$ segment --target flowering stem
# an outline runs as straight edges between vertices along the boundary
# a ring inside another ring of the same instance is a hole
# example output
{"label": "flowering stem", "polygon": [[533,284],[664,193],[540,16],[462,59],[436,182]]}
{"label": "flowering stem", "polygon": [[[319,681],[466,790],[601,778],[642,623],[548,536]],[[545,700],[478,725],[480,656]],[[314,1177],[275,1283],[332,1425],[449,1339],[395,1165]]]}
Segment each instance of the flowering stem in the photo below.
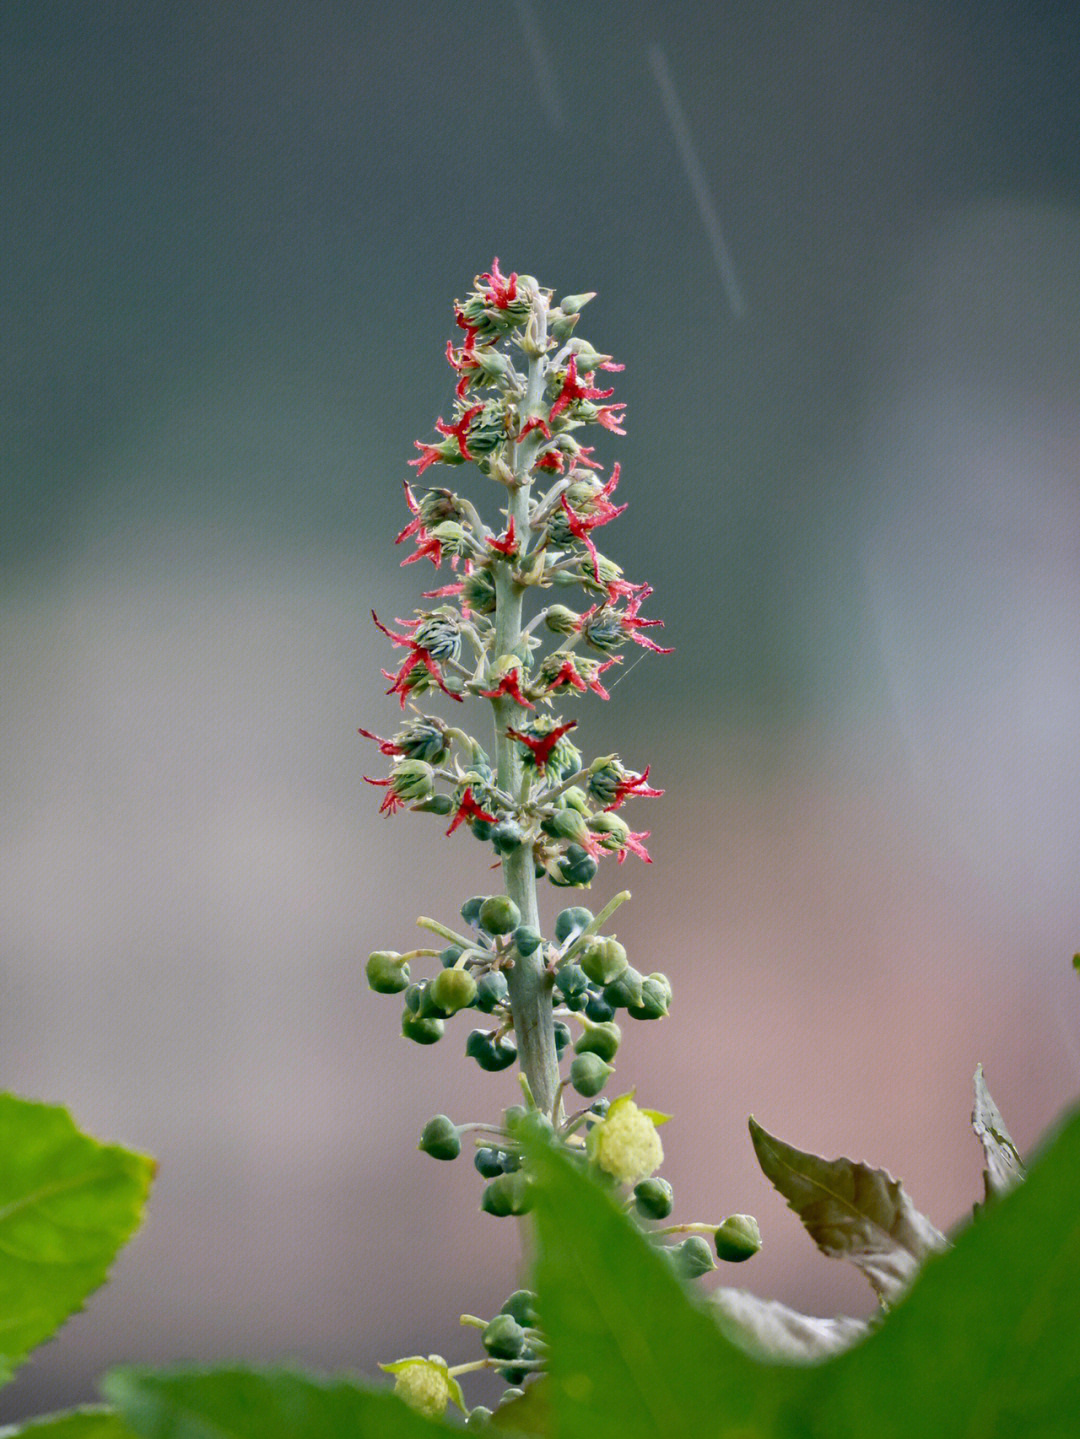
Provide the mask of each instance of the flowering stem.
{"label": "flowering stem", "polygon": [[[520,1065],[539,1111],[553,1115],[559,1078],[554,1036],[552,983],[540,949],[528,956],[518,955],[507,976]],[[531,786],[518,748],[506,731],[520,721],[520,707],[507,694],[494,699],[497,784],[524,804]],[[508,558],[495,564],[496,605],[494,655],[497,660],[512,655],[521,642],[524,587],[515,580],[513,561]],[[505,890],[517,906],[524,924],[540,928],[532,847],[522,844],[502,859]],[[523,419],[539,414],[544,393],[547,320],[547,299],[537,290],[532,293],[534,349],[530,356]],[[529,468],[537,437],[532,434],[514,448],[515,484],[508,488],[507,520],[521,536],[528,532],[530,489]]]}

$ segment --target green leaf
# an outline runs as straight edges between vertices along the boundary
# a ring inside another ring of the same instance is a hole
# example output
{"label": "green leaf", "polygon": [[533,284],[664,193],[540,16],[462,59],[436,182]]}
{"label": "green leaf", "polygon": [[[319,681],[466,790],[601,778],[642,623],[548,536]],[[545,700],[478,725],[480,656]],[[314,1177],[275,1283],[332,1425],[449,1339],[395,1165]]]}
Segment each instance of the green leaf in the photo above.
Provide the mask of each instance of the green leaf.
{"label": "green leaf", "polygon": [[822,1436],[874,1435],[874,1439],[990,1439],[1075,1439],[1080,1421],[1080,1115],[1075,1113],[1030,1170],[1028,1180],[968,1227],[948,1254],[931,1258],[912,1290],[867,1342],[818,1370],[805,1371],[817,1386],[811,1402]]}
{"label": "green leaf", "polygon": [[0,1428],[0,1439],[53,1439],[134,1439],[132,1432],[113,1411],[98,1407],[88,1407],[64,1413],[40,1417],[17,1426]]}
{"label": "green leaf", "polygon": [[769,1383],[762,1383],[763,1368],[723,1339],[714,1322],[690,1300],[669,1266],[598,1185],[578,1173],[570,1162],[540,1139],[533,1139],[528,1146],[539,1183],[535,1213],[538,1236],[537,1284],[543,1327],[549,1341],[550,1400],[558,1439],[644,1439],[720,1432],[702,1427],[703,1419],[718,1418],[751,1434],[783,1433],[773,1426],[801,1371],[769,1369]]}
{"label": "green leaf", "polygon": [[157,1371],[140,1368],[111,1370],[101,1387],[139,1439],[430,1439],[435,1432],[460,1434],[461,1430],[421,1417],[390,1392],[364,1388],[348,1379],[316,1376],[285,1370],[254,1370],[245,1368]]}
{"label": "green leaf", "polygon": [[984,1171],[985,1201],[1003,1197],[1024,1179],[1024,1167],[1017,1149],[1006,1127],[1003,1119],[986,1086],[981,1063],[976,1068],[974,1079],[975,1098],[971,1121],[975,1133],[983,1147],[987,1167]]}
{"label": "green leaf", "polygon": [[902,1186],[885,1171],[845,1158],[827,1160],[794,1148],[771,1136],[751,1118],[748,1126],[761,1169],[799,1218],[821,1251],[828,1257],[845,1259],[860,1269],[883,1302],[894,1302],[908,1286],[927,1256],[948,1246],[946,1238],[912,1204]]}
{"label": "green leaf", "polygon": [[792,1366],[760,1362],[732,1346],[667,1271],[667,1266],[611,1199],[562,1156],[534,1138],[529,1145],[537,1175],[538,1293],[550,1350],[552,1428],[560,1439],[654,1439],[697,1434],[755,1439],[1076,1439],[1080,1389],[1080,1114],[1075,1114],[1031,1169],[1029,1179],[959,1235],[954,1249],[932,1255],[901,1302],[855,1347],[821,1364]]}
{"label": "green leaf", "polygon": [[0,1382],[5,1381],[33,1348],[52,1335],[105,1280],[116,1254],[140,1222],[154,1169],[152,1159],[114,1146],[104,1145],[79,1131],[66,1110],[0,1093],[0,1313]]}

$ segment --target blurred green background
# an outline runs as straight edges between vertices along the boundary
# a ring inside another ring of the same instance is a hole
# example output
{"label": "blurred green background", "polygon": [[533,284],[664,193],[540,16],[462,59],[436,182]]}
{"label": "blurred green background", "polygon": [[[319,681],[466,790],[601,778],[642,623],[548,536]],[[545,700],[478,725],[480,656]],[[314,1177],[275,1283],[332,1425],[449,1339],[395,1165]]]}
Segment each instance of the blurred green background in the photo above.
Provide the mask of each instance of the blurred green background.
{"label": "blurred green background", "polygon": [[625,363],[628,438],[602,436],[600,458],[621,461],[627,513],[603,538],[632,579],[649,579],[674,655],[624,666],[610,704],[581,707],[585,752],[618,750],[668,791],[626,816],[652,833],[653,865],[600,873],[595,907],[625,883],[635,892],[618,925],[635,964],[673,976],[673,1018],[627,1035],[617,1079],[678,1119],[664,1131],[681,1218],[756,1212],[767,1247],[737,1281],[817,1312],[866,1311],[858,1283],[815,1255],[753,1167],[745,1114],[794,1143],[889,1164],[940,1226],[956,1221],[979,1190],[979,1149],[965,1127],[977,1059],[1022,1148],[1031,1144],[1079,1086],[1080,1010],[1068,956],[1080,946],[1080,480],[1080,17],[1071,3],[592,4],[531,0],[502,5],[9,0],[0,10],[1,558],[0,1084],[70,1106],[85,1127],[155,1153],[162,1165],[149,1220],[108,1290],[0,1398],[1,1419],[88,1397],[109,1361],[247,1356],[364,1367],[418,1350],[473,1357],[456,1315],[498,1307],[520,1253],[514,1227],[478,1214],[479,1180],[465,1164],[435,1168],[413,1145],[431,1112],[486,1119],[516,1096],[512,1079],[465,1069],[463,1020],[433,1052],[399,1043],[396,1004],[367,994],[361,963],[371,947],[408,948],[416,913],[452,918],[465,895],[492,888],[486,851],[422,818],[381,821],[361,774],[382,772],[356,725],[388,732],[396,712],[377,671],[389,658],[368,614],[409,614],[432,572],[398,568],[405,462],[452,403],[451,302],[495,256],[562,292],[599,291],[580,332]]}

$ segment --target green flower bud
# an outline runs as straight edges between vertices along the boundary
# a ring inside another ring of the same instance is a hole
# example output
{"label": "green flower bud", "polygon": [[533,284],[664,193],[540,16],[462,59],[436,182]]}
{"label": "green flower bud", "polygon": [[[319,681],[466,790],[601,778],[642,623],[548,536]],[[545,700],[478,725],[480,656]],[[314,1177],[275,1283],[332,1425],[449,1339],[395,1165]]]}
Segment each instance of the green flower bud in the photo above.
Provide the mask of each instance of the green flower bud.
{"label": "green flower bud", "polygon": [[439,955],[440,964],[444,968],[452,968],[454,967],[464,951],[461,947],[455,944],[451,944],[441,951]]}
{"label": "green flower bud", "polygon": [[474,1167],[481,1176],[487,1179],[493,1179],[503,1172],[501,1151],[485,1146],[477,1149],[474,1158]]}
{"label": "green flower bud", "polygon": [[606,1084],[614,1068],[594,1053],[581,1053],[576,1055],[570,1066],[569,1077],[572,1087],[582,1096],[592,1098],[599,1094]]}
{"label": "green flower bud", "polygon": [[[501,1367],[496,1372],[511,1385],[523,1384],[532,1371],[529,1364],[523,1362],[516,1364],[511,1364]],[[521,1361],[533,1361],[536,1357],[536,1351],[530,1346],[526,1345],[520,1357]]]}
{"label": "green flower bud", "polygon": [[521,1122],[529,1112],[525,1105],[516,1105],[508,1106],[503,1112],[503,1128],[512,1134],[516,1126]]}
{"label": "green flower bud", "polygon": [[637,1211],[644,1218],[658,1220],[666,1219],[673,1210],[673,1193],[671,1185],[663,1178],[653,1177],[640,1181],[634,1188],[634,1204]]}
{"label": "green flower bud", "polygon": [[576,313],[568,315],[557,309],[549,312],[549,320],[548,327],[550,336],[560,344],[569,338],[580,317]]}
{"label": "green flower bud", "polygon": [[557,970],[554,977],[554,984],[564,999],[568,1000],[588,993],[588,980],[580,966],[572,962],[565,962]]}
{"label": "green flower bud", "polygon": [[643,981],[639,971],[628,965],[616,980],[606,986],[603,991],[604,999],[615,1008],[636,1006],[641,1007],[643,998]]}
{"label": "green flower bud", "polygon": [[614,1060],[622,1037],[620,1027],[612,1021],[601,1023],[588,1023],[574,1045],[577,1054],[593,1053],[606,1061]]}
{"label": "green flower bud", "polygon": [[518,954],[524,957],[530,957],[543,943],[543,936],[538,929],[529,925],[519,925],[514,932],[514,944]]}
{"label": "green flower bud", "polygon": [[567,848],[565,855],[559,862],[559,870],[563,883],[572,887],[588,887],[598,871],[598,862],[580,846],[572,843]]}
{"label": "green flower bud", "polygon": [[625,948],[614,938],[605,937],[593,939],[579,956],[578,962],[590,980],[601,986],[607,986],[619,977],[628,967],[628,963]]}
{"label": "green flower bud", "polygon": [[453,556],[470,553],[473,547],[471,536],[461,524],[452,520],[445,520],[431,527],[430,532],[437,540],[446,554]]}
{"label": "green flower bud", "polygon": [[667,1249],[669,1255],[677,1273],[686,1280],[693,1280],[715,1269],[716,1265],[707,1242],[700,1235],[691,1235],[682,1242]]}
{"label": "green flower bud", "polygon": [[486,1185],[481,1198],[481,1211],[499,1217],[524,1214],[531,1209],[533,1202],[532,1184],[523,1170],[510,1173],[505,1173],[494,1179]]}
{"label": "green flower bud", "polygon": [[754,1216],[743,1214],[734,1214],[725,1219],[715,1232],[715,1244],[718,1257],[726,1262],[743,1262],[758,1252],[762,1245],[761,1232]]}
{"label": "green flower bud", "polygon": [[425,987],[423,982],[414,982],[407,987],[404,997],[407,1009],[414,1014],[418,1014],[423,997]]}
{"label": "green flower bud", "polygon": [[595,297],[597,292],[585,292],[578,294],[564,296],[558,307],[564,316],[577,315]]}
{"label": "green flower bud", "polygon": [[402,1018],[401,1031],[405,1037],[419,1044],[428,1045],[436,1042],[442,1037],[445,1028],[444,1021],[438,1018],[423,1018],[406,1009]]}
{"label": "green flower bud", "polygon": [[627,1005],[627,1011],[630,1016],[639,1020],[650,1020],[662,1018],[668,1014],[671,997],[671,988],[666,976],[659,974],[652,974],[642,979],[642,997],[640,1005]]}
{"label": "green flower bud", "polygon": [[501,1306],[500,1312],[511,1316],[524,1328],[536,1327],[538,1323],[537,1298],[535,1293],[526,1289],[520,1289],[513,1292]]}
{"label": "green flower bud", "polygon": [[595,1023],[600,1024],[612,1021],[616,1012],[614,1006],[609,1003],[602,993],[595,991],[590,991],[584,1012],[587,1018]]}
{"label": "green flower bud", "polygon": [[450,796],[442,794],[434,794],[412,806],[417,812],[432,813],[442,817],[450,814],[453,808],[453,803]]}
{"label": "green flower bud", "polygon": [[557,634],[568,635],[575,632],[581,615],[563,604],[555,604],[547,608],[544,621],[546,628],[550,631]]}
{"label": "green flower bud", "polygon": [[485,903],[487,896],[472,896],[461,905],[460,914],[466,924],[475,927],[479,926],[479,918],[481,907]]}
{"label": "green flower bud", "polygon": [[498,1359],[515,1359],[525,1346],[526,1337],[523,1329],[511,1315],[502,1313],[491,1320],[482,1332],[481,1341],[489,1356]]}
{"label": "green flower bud", "polygon": [[483,615],[495,613],[497,603],[494,579],[489,569],[485,567],[477,567],[464,577],[464,586],[461,598],[464,606],[470,610]]}
{"label": "green flower bud", "polygon": [[521,921],[520,911],[516,903],[506,895],[495,895],[486,899],[480,907],[479,916],[480,926],[493,936],[506,934],[517,928]]}
{"label": "green flower bud", "polygon": [[478,1029],[471,1032],[468,1037],[465,1050],[467,1057],[473,1058],[483,1070],[490,1072],[498,1072],[512,1065],[517,1057],[517,1046],[511,1035],[504,1035],[496,1042],[492,1034]]}
{"label": "green flower bud", "polygon": [[560,1057],[570,1042],[572,1036],[569,1028],[562,1020],[555,1020],[553,1026],[553,1034],[556,1057]]}
{"label": "green flower bud", "polygon": [[366,977],[370,988],[376,993],[389,994],[402,992],[409,986],[409,964],[399,953],[391,951],[375,951],[370,954],[365,967]]}
{"label": "green flower bud", "polygon": [[468,826],[474,837],[483,842],[487,841],[491,838],[495,825],[488,820],[475,817],[468,821]]}
{"label": "green flower bud", "polygon": [[448,968],[440,971],[431,982],[430,989],[431,999],[441,1010],[450,1015],[473,1004],[477,997],[477,982],[466,969]]}
{"label": "green flower bud", "polygon": [[524,840],[524,832],[516,820],[505,818],[500,820],[492,829],[490,835],[491,843],[497,854],[502,855],[511,854],[519,848]]}
{"label": "green flower bud", "polygon": [[[424,980],[420,984],[418,1006],[415,1011],[418,1017],[424,1019],[447,1019],[450,1013],[437,1002],[433,989],[433,981]],[[447,973],[450,971],[440,971],[440,973]]]}
{"label": "green flower bud", "polygon": [[447,1161],[457,1158],[461,1150],[460,1131],[446,1115],[438,1114],[428,1121],[422,1132],[418,1147],[422,1151],[437,1159]]}
{"label": "green flower bud", "polygon": [[492,1013],[497,1006],[508,1001],[508,985],[505,975],[499,970],[490,970],[477,981],[476,1007],[483,1013]]}
{"label": "green flower bud", "polygon": [[479,1404],[469,1411],[465,1424],[466,1430],[483,1430],[489,1427],[493,1412],[490,1408]]}
{"label": "green flower bud", "polygon": [[594,917],[591,911],[581,906],[574,906],[560,911],[556,918],[554,930],[556,940],[561,944],[580,933],[592,922]]}
{"label": "green flower bud", "polygon": [[541,830],[550,837],[559,840],[570,840],[582,846],[591,838],[586,820],[577,810],[571,807],[559,808],[553,815],[545,818],[541,823]]}

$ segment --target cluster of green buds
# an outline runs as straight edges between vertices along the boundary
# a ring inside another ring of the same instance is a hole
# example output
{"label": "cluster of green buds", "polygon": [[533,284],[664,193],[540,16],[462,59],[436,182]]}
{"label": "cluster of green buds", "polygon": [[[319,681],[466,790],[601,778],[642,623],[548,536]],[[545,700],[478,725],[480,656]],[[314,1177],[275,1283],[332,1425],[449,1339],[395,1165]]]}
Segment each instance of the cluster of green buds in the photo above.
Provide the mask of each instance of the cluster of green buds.
{"label": "cluster of green buds", "polygon": [[[443,941],[443,947],[371,953],[366,974],[373,991],[403,996],[402,1034],[422,1046],[439,1041],[453,1015],[470,1011],[483,1019],[466,1036],[465,1054],[488,1072],[518,1064],[525,1103],[504,1111],[501,1124],[457,1124],[441,1113],[424,1126],[419,1148],[441,1161],[459,1157],[463,1135],[475,1134],[474,1165],[484,1179],[480,1209],[495,1216],[522,1215],[530,1207],[530,1180],[522,1164],[519,1123],[527,1111],[573,1158],[611,1186],[625,1186],[627,1209],[648,1225],[670,1213],[670,1189],[654,1176],[663,1156],[656,1127],[663,1117],[638,1107],[628,1092],[610,1102],[603,1096],[623,1034],[617,1019],[662,1020],[673,1001],[667,976],[635,968],[607,922],[629,894],[622,890],[596,914],[581,904],[560,909],[547,936],[539,914],[538,883],[564,889],[590,889],[605,859],[650,861],[647,831],[634,831],[620,813],[627,801],[663,793],[613,752],[586,760],[578,746],[578,722],[558,709],[587,694],[610,698],[604,679],[629,645],[667,654],[645,631],[662,623],[639,614],[652,592],[598,550],[594,534],[627,508],[613,502],[620,466],[605,477],[580,433],[591,425],[622,435],[625,406],[596,384],[597,374],[624,368],[575,333],[590,293],[555,299],[530,276],[500,273],[497,259],[454,313],[463,338],[446,346],[456,378],[454,414],[436,421],[437,442],[417,441],[416,477],[433,467],[472,464],[496,489],[499,520],[488,525],[472,499],[446,487],[403,487],[410,517],[395,541],[413,545],[402,565],[427,560],[452,572],[451,580],[423,593],[432,604],[391,625],[372,619],[403,657],[386,675],[403,715],[390,739],[362,729],[390,762],[388,775],[364,779],[385,791],[379,809],[389,816],[405,808],[442,817],[448,836],[467,831],[490,850],[502,873],[503,892],[469,898],[461,908],[461,929],[422,916],[417,923]],[[473,1367],[498,1366],[514,1388],[543,1364],[543,1340],[531,1310],[527,1321],[515,1311],[481,1325],[487,1358],[451,1369],[435,1355],[387,1366],[405,1400],[431,1414],[461,1400],[455,1376]],[[487,700],[492,726],[485,744],[453,721],[468,698]],[[654,1231],[668,1254],[684,1254],[702,1226],[677,1245],[663,1243],[675,1229]],[[417,708],[422,696],[447,710],[446,716]],[[585,1102],[567,1114],[570,1092]]]}

